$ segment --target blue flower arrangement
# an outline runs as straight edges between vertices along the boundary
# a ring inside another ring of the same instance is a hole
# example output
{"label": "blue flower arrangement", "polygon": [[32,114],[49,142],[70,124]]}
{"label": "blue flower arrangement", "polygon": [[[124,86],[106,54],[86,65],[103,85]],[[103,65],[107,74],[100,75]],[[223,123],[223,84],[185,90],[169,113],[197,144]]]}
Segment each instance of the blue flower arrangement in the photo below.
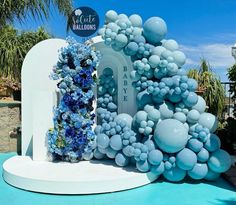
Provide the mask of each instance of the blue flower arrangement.
{"label": "blue flower arrangement", "polygon": [[95,85],[96,81],[96,76],[95,72],[99,61],[100,54],[89,47],[81,43],[77,43],[74,39],[67,38],[68,46],[63,48],[60,50],[59,59],[50,76],[51,79],[58,81],[57,87],[59,88],[61,98],[58,106],[54,110],[54,127],[48,130],[47,134],[48,140],[48,148],[53,160],[58,160],[76,162],[84,158],[91,153],[93,148],[95,145],[95,134],[92,129],[94,122],[95,115],[93,112],[93,108],[92,104],[95,97],[92,89]]}

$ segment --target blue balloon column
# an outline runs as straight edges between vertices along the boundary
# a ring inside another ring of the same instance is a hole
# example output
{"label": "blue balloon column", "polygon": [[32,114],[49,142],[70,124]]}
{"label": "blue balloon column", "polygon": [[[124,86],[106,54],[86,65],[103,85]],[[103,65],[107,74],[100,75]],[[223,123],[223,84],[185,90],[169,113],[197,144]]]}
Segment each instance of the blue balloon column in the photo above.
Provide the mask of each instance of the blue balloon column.
{"label": "blue balloon column", "polygon": [[105,25],[100,29],[99,33],[102,37],[106,45],[111,46],[116,52],[123,52],[133,60],[133,71],[129,74],[133,82],[133,86],[137,91],[137,105],[139,110],[133,117],[125,113],[117,114],[117,106],[115,101],[116,89],[116,83],[113,78],[113,74],[111,68],[105,68],[99,80],[97,101],[98,105],[97,112],[99,125],[95,128],[96,138],[96,147],[91,153],[89,158],[90,160],[93,156],[98,159],[107,158],[114,159],[118,166],[125,166],[132,164],[141,172],[151,172],[157,175],[163,175],[167,180],[174,181],[179,181],[183,179],[187,176],[197,180],[201,179],[214,180],[223,172],[229,169],[231,162],[229,154],[219,148],[221,144],[219,139],[214,133],[217,128],[218,122],[215,116],[206,112],[206,101],[195,93],[198,85],[194,79],[188,78],[185,72],[181,67],[185,64],[186,58],[184,53],[178,50],[178,45],[176,41],[171,39],[164,39],[167,33],[167,26],[164,20],[158,17],[152,17],[143,23],[141,17],[135,14],[129,17],[124,14],[118,14],[114,11],[107,11],[105,19]]}

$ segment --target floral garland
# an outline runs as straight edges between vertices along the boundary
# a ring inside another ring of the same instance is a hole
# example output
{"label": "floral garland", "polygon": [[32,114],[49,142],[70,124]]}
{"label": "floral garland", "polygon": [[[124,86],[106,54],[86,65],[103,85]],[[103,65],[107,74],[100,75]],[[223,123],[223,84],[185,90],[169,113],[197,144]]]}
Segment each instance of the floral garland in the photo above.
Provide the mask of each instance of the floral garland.
{"label": "floral garland", "polygon": [[86,154],[91,152],[95,142],[95,135],[92,129],[94,122],[95,114],[91,111],[93,111],[92,103],[95,98],[92,89],[94,87],[96,80],[96,74],[94,74],[99,60],[99,53],[94,51],[86,45],[78,43],[72,39],[67,39],[68,46],[60,50],[59,59],[51,74],[51,79],[58,81],[57,87],[59,88],[61,97],[59,104],[54,110],[54,128],[49,129],[47,134],[48,140],[48,149],[52,156],[53,160],[61,160],[65,161],[76,162],[86,157]]}

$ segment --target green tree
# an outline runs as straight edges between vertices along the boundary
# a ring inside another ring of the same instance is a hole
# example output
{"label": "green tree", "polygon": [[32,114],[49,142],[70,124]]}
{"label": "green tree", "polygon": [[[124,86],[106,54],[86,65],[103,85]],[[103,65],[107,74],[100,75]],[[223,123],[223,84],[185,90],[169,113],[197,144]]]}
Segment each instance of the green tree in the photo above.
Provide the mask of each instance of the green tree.
{"label": "green tree", "polygon": [[[232,97],[235,101],[236,97],[236,64],[233,65],[233,66],[228,69],[228,77],[229,79],[233,84],[230,85],[230,92],[233,96]],[[236,104],[234,104],[234,116],[236,116]]]}
{"label": "green tree", "polygon": [[218,116],[221,117],[224,109],[225,107],[225,91],[218,76],[214,73],[213,72],[209,63],[204,59],[202,59],[200,65],[199,69],[190,69],[188,72],[188,76],[197,80],[198,84],[198,91],[202,91],[202,96],[205,100],[208,106],[209,106],[208,111],[209,112]]}

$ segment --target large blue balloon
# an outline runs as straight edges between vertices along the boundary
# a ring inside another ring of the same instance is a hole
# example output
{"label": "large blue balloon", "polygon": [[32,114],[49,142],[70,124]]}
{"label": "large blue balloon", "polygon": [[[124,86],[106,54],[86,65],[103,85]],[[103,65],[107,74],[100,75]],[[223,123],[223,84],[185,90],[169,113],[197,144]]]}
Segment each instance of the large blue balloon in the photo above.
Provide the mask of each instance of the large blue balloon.
{"label": "large blue balloon", "polygon": [[164,171],[163,175],[166,179],[170,181],[177,182],[183,180],[186,175],[186,171],[181,169],[176,166],[177,167],[172,167],[171,169],[167,170]]}
{"label": "large blue balloon", "polygon": [[180,122],[178,120],[172,119],[168,119],[161,121],[156,127],[154,133],[154,139],[158,146],[164,151],[168,153],[175,153],[179,151],[184,148],[187,142],[188,138],[188,132],[184,125]]}
{"label": "large blue balloon", "polygon": [[202,113],[200,116],[199,120],[199,124],[209,129],[211,133],[215,132],[218,126],[218,121],[217,119],[213,114],[209,113]]}
{"label": "large blue balloon", "polygon": [[184,170],[188,170],[192,169],[197,162],[197,157],[195,153],[189,149],[187,148],[185,148],[179,152],[176,156],[176,162],[178,167]]}
{"label": "large blue balloon", "polygon": [[193,167],[194,168],[188,171],[188,175],[192,178],[198,180],[202,179],[207,175],[208,171],[208,166],[206,164],[198,163]]}
{"label": "large blue balloon", "polygon": [[154,44],[155,44],[161,41],[165,36],[167,32],[167,28],[166,24],[164,20],[158,17],[151,17],[144,23],[143,28],[143,34],[148,42]]}
{"label": "large blue balloon", "polygon": [[231,158],[229,154],[225,151],[221,149],[218,150],[212,153],[208,161],[208,165],[211,170],[217,173],[222,173],[228,170],[231,166]]}
{"label": "large blue balloon", "polygon": [[209,152],[213,152],[219,149],[220,149],[221,143],[221,142],[218,136],[214,134],[210,134],[210,136],[206,142],[205,142],[204,146]]}

